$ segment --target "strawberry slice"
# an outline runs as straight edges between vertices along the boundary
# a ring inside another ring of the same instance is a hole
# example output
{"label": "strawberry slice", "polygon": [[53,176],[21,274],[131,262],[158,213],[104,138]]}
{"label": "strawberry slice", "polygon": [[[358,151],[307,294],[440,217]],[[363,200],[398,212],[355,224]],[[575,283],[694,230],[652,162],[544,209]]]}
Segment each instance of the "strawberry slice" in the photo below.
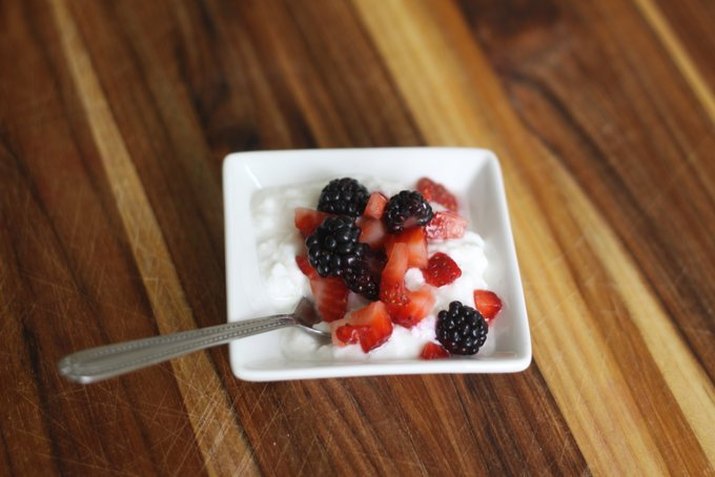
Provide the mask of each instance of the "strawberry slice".
{"label": "strawberry slice", "polygon": [[357,223],[361,230],[361,233],[358,240],[360,242],[368,244],[372,249],[376,250],[382,248],[387,234],[386,228],[382,220],[374,218],[364,217],[359,218]]}
{"label": "strawberry slice", "polygon": [[455,213],[450,211],[442,211],[435,213],[431,221],[425,227],[427,239],[432,240],[454,239],[463,237],[467,227],[467,220]]}
{"label": "strawberry slice", "polygon": [[383,302],[391,304],[405,304],[408,302],[407,289],[404,281],[404,277],[408,267],[408,248],[407,244],[401,243],[395,243],[390,252],[388,260],[383,270],[381,275],[380,298]]}
{"label": "strawberry slice", "polygon": [[380,192],[373,192],[370,196],[367,203],[366,207],[363,213],[364,216],[375,219],[381,219],[389,199]]}
{"label": "strawberry slice", "polygon": [[343,318],[347,309],[348,293],[348,289],[342,279],[337,277],[318,277],[310,280],[310,285],[317,309],[324,321],[331,322]]}
{"label": "strawberry slice", "polygon": [[432,309],[435,303],[435,298],[430,287],[426,285],[415,291],[408,293],[408,301],[405,305],[386,304],[387,309],[393,323],[409,328],[413,327],[428,315]]}
{"label": "strawberry slice", "polygon": [[450,356],[449,352],[443,347],[440,345],[432,342],[428,342],[424,347],[419,357],[426,360],[445,358]]}
{"label": "strawberry slice", "polygon": [[366,353],[378,347],[386,342],[390,337],[393,330],[393,326],[384,303],[377,301],[371,303],[364,307],[350,313],[347,318],[347,324],[337,327],[334,331],[334,339],[347,344],[359,342],[362,349]]}
{"label": "strawberry slice", "polygon": [[487,290],[474,290],[474,296],[475,306],[479,313],[483,315],[485,319],[489,322],[495,317],[502,307],[502,301],[494,292]]}
{"label": "strawberry slice", "polygon": [[300,255],[295,257],[296,262],[299,268],[304,275],[310,279],[314,279],[319,278],[319,274],[315,270],[310,264],[307,256]]}
{"label": "strawberry slice", "polygon": [[329,214],[308,208],[299,207],[295,209],[294,218],[294,224],[304,238],[306,238],[314,232],[315,230]]}
{"label": "strawberry slice", "polygon": [[430,257],[426,268],[422,268],[422,272],[426,282],[427,283],[436,287],[440,287],[449,284],[453,282],[462,275],[462,271],[455,261],[448,255],[441,252],[437,252]]}
{"label": "strawberry slice", "polygon": [[434,181],[426,177],[422,177],[417,183],[417,189],[428,202],[434,202],[439,204],[451,211],[456,212],[458,209],[458,203],[456,197],[441,184]]}
{"label": "strawberry slice", "polygon": [[385,241],[385,248],[389,257],[390,253],[395,243],[403,243],[407,245],[408,263],[408,268],[414,267],[423,268],[428,265],[428,257],[427,242],[425,232],[422,227],[415,227],[404,231],[396,235],[389,234]]}

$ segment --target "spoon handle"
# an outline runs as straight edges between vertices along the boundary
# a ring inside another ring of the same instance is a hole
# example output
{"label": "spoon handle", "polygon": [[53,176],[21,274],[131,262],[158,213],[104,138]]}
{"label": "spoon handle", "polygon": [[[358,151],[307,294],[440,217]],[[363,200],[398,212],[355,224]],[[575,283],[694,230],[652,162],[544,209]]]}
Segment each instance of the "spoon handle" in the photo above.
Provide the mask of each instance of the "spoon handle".
{"label": "spoon handle", "polygon": [[235,322],[199,329],[102,346],[77,352],[63,358],[58,364],[59,372],[68,379],[81,383],[91,383],[120,375],[166,361],[199,350],[227,343],[236,339],[270,331],[297,324],[295,318],[290,313]]}

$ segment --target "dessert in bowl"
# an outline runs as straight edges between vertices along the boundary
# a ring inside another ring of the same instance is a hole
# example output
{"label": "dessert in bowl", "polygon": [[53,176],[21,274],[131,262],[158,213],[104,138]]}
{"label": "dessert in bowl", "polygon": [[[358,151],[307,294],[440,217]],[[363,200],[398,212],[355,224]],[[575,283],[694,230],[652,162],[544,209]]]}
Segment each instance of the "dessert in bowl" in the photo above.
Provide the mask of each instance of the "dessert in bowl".
{"label": "dessert in bowl", "polygon": [[531,351],[525,307],[498,162],[491,152],[478,149],[430,148],[283,151],[233,154],[225,159],[224,170],[229,321],[290,311],[302,296],[312,297],[334,339],[331,345],[322,346],[296,329],[281,330],[230,344],[232,369],[239,378],[250,380],[275,380],[363,375],[462,372],[511,372],[524,369],[530,363]]}

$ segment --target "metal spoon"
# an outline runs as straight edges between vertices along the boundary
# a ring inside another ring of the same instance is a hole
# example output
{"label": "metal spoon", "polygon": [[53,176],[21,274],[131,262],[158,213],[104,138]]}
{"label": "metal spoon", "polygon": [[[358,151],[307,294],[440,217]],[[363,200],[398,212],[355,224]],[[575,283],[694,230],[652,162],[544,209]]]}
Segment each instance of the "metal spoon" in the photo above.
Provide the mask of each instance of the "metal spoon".
{"label": "metal spoon", "polygon": [[313,328],[321,320],[312,303],[303,297],[292,314],[282,314],[230,323],[199,329],[103,346],[80,351],[64,357],[58,364],[59,372],[68,379],[80,383],[96,382],[150,366],[199,350],[230,342],[237,339],[291,326],[296,326],[313,335],[318,339],[327,343],[330,339],[330,334]]}

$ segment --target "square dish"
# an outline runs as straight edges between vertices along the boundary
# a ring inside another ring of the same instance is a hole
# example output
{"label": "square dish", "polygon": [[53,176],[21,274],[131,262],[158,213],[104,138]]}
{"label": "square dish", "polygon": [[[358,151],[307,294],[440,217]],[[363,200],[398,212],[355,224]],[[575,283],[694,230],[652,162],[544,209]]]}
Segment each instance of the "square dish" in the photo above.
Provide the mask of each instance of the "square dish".
{"label": "square dish", "polygon": [[528,367],[532,354],[526,309],[499,163],[492,151],[470,148],[425,148],[385,148],[294,150],[235,153],[226,156],[223,166],[228,322],[236,321],[283,312],[265,290],[259,265],[251,205],[253,195],[261,189],[322,181],[345,176],[372,177],[412,184],[421,177],[427,176],[448,186],[465,204],[470,227],[483,237],[489,265],[484,275],[490,288],[503,299],[504,307],[490,329],[494,342],[488,354],[427,361],[418,359],[351,360],[297,359],[284,352],[281,336],[290,330],[279,330],[235,341],[230,344],[230,361],[233,372],[240,380],[265,381],[377,375],[457,373],[500,373],[521,371]]}

